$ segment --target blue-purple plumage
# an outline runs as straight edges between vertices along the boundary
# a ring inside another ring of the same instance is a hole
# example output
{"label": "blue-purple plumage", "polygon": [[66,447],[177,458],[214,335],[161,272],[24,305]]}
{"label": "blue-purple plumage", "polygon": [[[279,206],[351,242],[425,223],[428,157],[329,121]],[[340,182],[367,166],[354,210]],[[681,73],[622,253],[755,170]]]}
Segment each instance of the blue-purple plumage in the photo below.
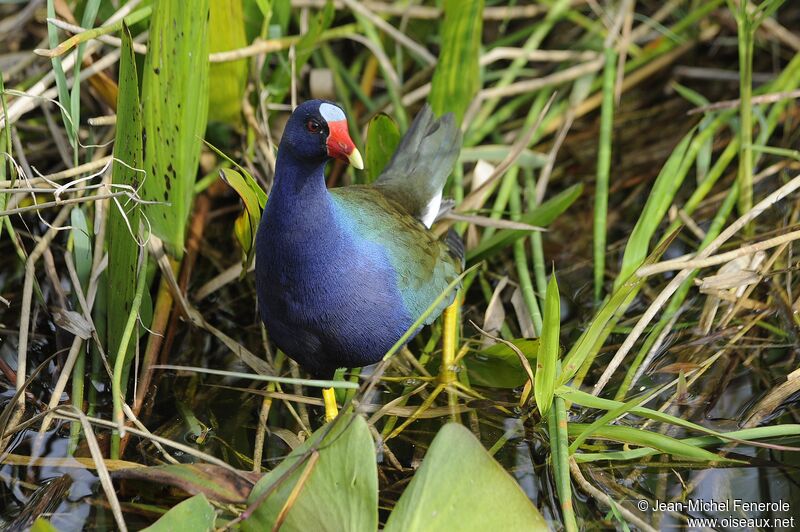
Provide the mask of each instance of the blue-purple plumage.
{"label": "blue-purple plumage", "polygon": [[[278,153],[275,181],[257,235],[256,279],[260,312],[272,341],[314,376],[329,379],[336,368],[362,366],[377,362],[459,273],[462,265],[446,243],[438,239],[393,196],[387,196],[376,186],[344,187],[328,191],[325,186],[324,169],[328,157],[315,138],[306,138],[302,123],[320,102],[311,101],[300,106],[288,123]],[[444,309],[444,303],[431,315],[431,321]],[[438,174],[435,179],[445,182]]]}

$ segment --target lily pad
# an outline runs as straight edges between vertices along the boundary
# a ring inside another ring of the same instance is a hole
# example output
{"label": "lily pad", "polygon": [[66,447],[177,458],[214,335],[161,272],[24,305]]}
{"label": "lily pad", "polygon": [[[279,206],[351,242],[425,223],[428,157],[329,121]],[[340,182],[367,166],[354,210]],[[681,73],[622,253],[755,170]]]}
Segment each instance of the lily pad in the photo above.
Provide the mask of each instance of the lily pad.
{"label": "lily pad", "polygon": [[[361,416],[345,415],[335,423],[323,426],[255,486],[248,500],[249,505],[262,501],[252,515],[242,523],[244,532],[271,530],[281,514],[284,519],[280,528],[281,532],[304,531],[325,532],[377,530],[378,520],[377,507],[378,499],[377,472],[374,445],[366,422]],[[291,495],[295,499],[288,503]]]}
{"label": "lily pad", "polygon": [[435,437],[419,469],[399,500],[387,522],[384,532],[429,532],[457,530],[462,532],[491,530],[538,531],[548,530],[547,523],[516,482],[488,453],[467,428],[455,423],[451,423],[444,426]]}

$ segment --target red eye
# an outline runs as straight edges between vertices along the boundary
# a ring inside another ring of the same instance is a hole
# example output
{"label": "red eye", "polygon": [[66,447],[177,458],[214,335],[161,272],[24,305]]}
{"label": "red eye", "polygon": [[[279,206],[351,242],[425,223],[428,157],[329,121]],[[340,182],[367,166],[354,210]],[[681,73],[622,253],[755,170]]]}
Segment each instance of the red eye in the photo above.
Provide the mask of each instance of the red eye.
{"label": "red eye", "polygon": [[306,123],[306,128],[309,132],[313,133],[317,133],[321,130],[321,126],[319,122],[313,119],[309,119]]}

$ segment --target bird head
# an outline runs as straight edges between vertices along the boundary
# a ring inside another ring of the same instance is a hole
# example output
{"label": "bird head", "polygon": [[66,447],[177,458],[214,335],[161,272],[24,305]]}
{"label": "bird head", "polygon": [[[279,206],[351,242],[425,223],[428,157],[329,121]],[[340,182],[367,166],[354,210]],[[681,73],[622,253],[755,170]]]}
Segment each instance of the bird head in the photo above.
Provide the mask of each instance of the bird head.
{"label": "bird head", "polygon": [[360,153],[349,136],[347,119],[342,109],[337,105],[331,102],[323,100],[310,100],[301,104],[295,109],[286,125],[281,144],[289,147],[296,157],[311,160],[323,160],[329,158],[335,158],[347,162],[358,169],[363,169],[363,161]]}

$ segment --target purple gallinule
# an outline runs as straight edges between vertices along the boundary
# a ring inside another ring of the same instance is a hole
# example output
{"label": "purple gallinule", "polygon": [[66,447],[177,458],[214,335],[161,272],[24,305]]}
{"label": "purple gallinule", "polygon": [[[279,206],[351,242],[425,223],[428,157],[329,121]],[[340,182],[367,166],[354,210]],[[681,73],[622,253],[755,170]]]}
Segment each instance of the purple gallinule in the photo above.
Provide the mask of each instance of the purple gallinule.
{"label": "purple gallinule", "polygon": [[[429,229],[439,210],[444,184],[460,152],[461,136],[451,113],[437,120],[427,105],[418,115],[375,184],[326,189],[324,169],[331,157],[343,160],[362,170],[362,158],[349,136],[347,120],[341,108],[332,102],[311,99],[297,107],[287,122],[278,150],[273,186],[260,223],[256,244],[256,286],[261,317],[273,342],[315,378],[331,379],[337,368],[376,364],[463,269],[463,246],[454,232],[439,240]],[[336,414],[331,388],[323,392],[328,419]],[[432,312],[426,324],[433,322],[455,295]]]}

